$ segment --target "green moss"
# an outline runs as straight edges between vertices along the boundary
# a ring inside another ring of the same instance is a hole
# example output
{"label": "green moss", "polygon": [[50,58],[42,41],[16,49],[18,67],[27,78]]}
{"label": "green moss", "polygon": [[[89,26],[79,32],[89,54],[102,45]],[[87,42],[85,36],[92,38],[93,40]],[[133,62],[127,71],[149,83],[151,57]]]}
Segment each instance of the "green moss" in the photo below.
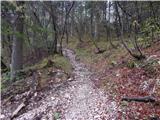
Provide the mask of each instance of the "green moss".
{"label": "green moss", "polygon": [[78,43],[78,39],[74,38],[71,38],[69,41],[68,47],[72,49],[75,49]]}
{"label": "green moss", "polygon": [[[75,50],[76,53],[78,58],[83,62],[86,62],[88,64],[92,64],[96,63],[100,60],[104,59],[110,63],[108,64],[112,64],[112,61],[117,61],[117,59],[118,57],[124,55],[122,54],[126,54],[125,50],[123,49],[125,48],[119,47],[116,49],[112,49],[112,45],[111,47],[109,41],[105,40],[107,39],[105,38],[100,37],[102,38],[96,41],[98,42],[96,42],[98,46],[101,50],[106,50],[106,51],[100,54],[95,54],[95,51],[96,49],[92,41],[90,40],[92,39],[86,39],[83,43],[82,47],[77,47],[79,43],[77,39],[71,39],[69,44],[68,47],[74,50]],[[116,47],[119,43],[119,41],[115,40],[114,39],[113,37],[112,42]]]}
{"label": "green moss", "polygon": [[37,70],[44,68],[46,66],[48,59],[49,58],[44,58],[44,59],[35,64],[31,66],[28,66],[23,69],[23,71],[27,71],[26,72],[30,70],[34,70],[32,71]]}
{"label": "green moss", "polygon": [[[8,89],[10,86],[10,84],[20,81],[24,81],[26,78],[27,76],[28,78],[29,73],[35,71],[40,70],[42,74],[41,73],[41,78],[45,78],[43,80],[44,83],[46,81],[47,83],[47,79],[51,76],[48,76],[48,71],[53,68],[52,67],[56,69],[58,68],[64,70],[66,73],[71,74],[72,70],[72,67],[68,59],[62,56],[58,55],[53,55],[55,56],[50,56],[42,60],[38,63],[32,66],[27,67],[24,69],[18,72],[23,73],[25,74],[23,75],[24,74],[17,75],[16,80],[17,81],[11,81],[10,78],[10,72],[7,72],[2,75],[2,83],[0,87],[2,88],[0,88],[2,92],[6,89]],[[48,60],[50,60],[54,63],[48,66],[47,63],[48,65]],[[23,88],[23,85],[21,85],[19,86]]]}
{"label": "green moss", "polygon": [[[48,58],[45,58],[36,64],[32,66],[27,67],[22,71],[26,71],[33,70],[34,71],[35,70],[39,70],[45,68],[47,69],[47,67],[52,67],[60,68],[66,72],[69,73],[72,71],[72,67],[68,59],[63,56],[56,54],[57,55],[46,57]],[[48,60],[51,60],[53,63],[53,65],[48,65],[50,66],[46,65],[48,64]]]}
{"label": "green moss", "polygon": [[3,91],[5,90],[3,89],[7,88],[3,85],[5,84],[1,84],[0,86],[0,90]]}
{"label": "green moss", "polygon": [[[72,69],[72,67],[68,59],[63,56],[56,54],[57,55],[46,57],[48,58],[45,58],[41,61],[33,66],[32,66],[26,69],[30,69],[34,70],[32,69],[36,70],[45,68],[48,69],[45,67],[52,67],[59,68],[63,70],[68,73],[71,73]],[[53,63],[53,65],[48,66],[47,63],[48,65],[48,60],[51,60]]]}
{"label": "green moss", "polygon": [[72,64],[71,66],[70,61],[66,58],[60,55],[55,55],[52,59],[55,65],[60,68],[64,70],[65,72],[70,73],[72,72]]}
{"label": "green moss", "polygon": [[93,51],[89,48],[79,48],[74,50],[76,50],[77,57],[80,58],[81,61],[91,64],[95,62],[97,58]]}
{"label": "green moss", "polygon": [[59,112],[55,112],[53,115],[55,120],[58,120],[60,117],[60,113]]}

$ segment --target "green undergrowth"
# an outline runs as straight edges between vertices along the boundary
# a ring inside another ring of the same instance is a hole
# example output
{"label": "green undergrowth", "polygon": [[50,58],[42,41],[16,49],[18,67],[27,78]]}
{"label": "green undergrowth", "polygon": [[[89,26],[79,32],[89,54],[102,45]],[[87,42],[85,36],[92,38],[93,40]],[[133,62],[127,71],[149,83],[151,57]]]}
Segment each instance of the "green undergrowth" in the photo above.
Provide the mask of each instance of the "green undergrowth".
{"label": "green undergrowth", "polygon": [[[1,88],[2,92],[8,87],[12,84],[14,84],[19,81],[25,81],[25,79],[31,75],[32,75],[33,72],[39,71],[43,74],[41,74],[44,79],[47,79],[49,77],[48,74],[49,70],[52,69],[57,70],[55,69],[60,69],[62,70],[69,75],[72,71],[72,67],[68,59],[60,55],[56,54],[57,55],[47,57],[40,61],[36,64],[31,66],[25,67],[23,70],[19,71],[17,77],[16,75],[16,80],[12,81],[11,82],[10,76],[10,72],[3,73],[2,76]],[[51,61],[53,62],[50,64],[48,64],[50,60]]]}
{"label": "green undergrowth", "polygon": [[[55,56],[50,56],[46,58],[45,58],[38,63],[32,66],[27,67],[23,70],[27,70],[25,71],[30,70],[36,70],[45,69],[43,68],[47,69],[47,67],[54,67],[55,68],[64,70],[66,73],[71,73],[72,71],[72,67],[68,59],[63,56],[62,56],[58,54],[53,55]],[[54,63],[48,66],[49,65],[47,65],[49,60],[50,60]]]}
{"label": "green undergrowth", "polygon": [[[91,65],[95,63],[96,63],[101,60],[105,60],[109,62],[109,64],[111,64],[117,60],[117,55],[118,57],[121,53],[122,54],[126,53],[124,49],[125,48],[119,47],[116,49],[112,48],[112,47],[108,41],[106,41],[106,38],[102,38],[96,42],[98,46],[101,50],[105,50],[105,52],[98,54],[95,53],[96,49],[93,43],[89,38],[82,43],[81,44],[83,45],[78,45],[80,44],[77,39],[73,38],[75,39],[71,39],[69,44],[68,47],[74,50],[75,50],[76,54],[77,54],[77,58],[84,62],[89,64]],[[113,44],[116,45],[119,43],[117,41],[113,41]]]}
{"label": "green undergrowth", "polygon": [[91,63],[93,63],[96,59],[97,58],[94,52],[95,47],[94,46],[92,42],[93,41],[88,40],[84,40],[86,41],[82,43],[79,43],[77,39],[71,39],[69,44],[68,47],[74,50],[75,50],[78,60],[79,59],[84,62]]}
{"label": "green undergrowth", "polygon": [[69,75],[72,71],[72,66],[70,62],[67,58],[64,57],[59,55],[55,55],[53,58],[53,60],[56,66],[59,67],[67,73],[69,73]]}

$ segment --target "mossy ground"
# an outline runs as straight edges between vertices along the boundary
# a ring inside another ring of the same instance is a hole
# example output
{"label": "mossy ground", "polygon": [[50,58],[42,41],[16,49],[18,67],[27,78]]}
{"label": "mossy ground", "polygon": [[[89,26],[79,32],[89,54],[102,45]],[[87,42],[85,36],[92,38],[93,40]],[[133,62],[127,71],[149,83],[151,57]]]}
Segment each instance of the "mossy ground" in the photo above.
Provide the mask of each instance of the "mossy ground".
{"label": "mossy ground", "polygon": [[[105,38],[101,38],[101,39],[96,41],[96,42],[98,46],[101,50],[105,50],[106,51],[100,54],[97,54],[95,53],[96,49],[91,39],[90,38],[86,38],[85,42],[83,43],[79,43],[77,39],[76,38],[72,38],[69,43],[68,46],[70,48],[74,50],[75,50],[76,53],[78,58],[83,62],[84,62],[89,65],[92,65],[92,68],[95,64],[95,66],[102,64],[104,65],[105,63],[105,66],[109,64],[110,65],[114,62],[118,60],[119,58],[120,57],[126,54],[127,54],[127,53],[123,47],[122,46],[118,46],[117,49],[112,48],[112,47],[109,42]],[[113,44],[117,46],[118,45],[118,41],[114,40],[113,39]]]}
{"label": "mossy ground", "polygon": [[[67,74],[71,74],[72,70],[72,67],[68,59],[63,56],[56,54],[57,55],[46,57],[48,58],[45,58],[40,61],[36,64],[32,66],[25,67],[25,69],[21,70],[20,76],[19,74],[16,78],[16,81],[11,81],[10,78],[10,72],[9,72],[2,74],[1,89],[2,92],[7,90],[12,84],[17,84],[19,86],[18,84],[21,84],[22,85],[21,88],[22,86],[23,88],[23,84],[20,83],[22,83],[26,84],[25,83],[27,79],[28,78],[33,74],[32,72],[40,71],[41,73],[41,77],[43,78],[43,82],[46,81],[47,83],[47,79],[49,79],[50,75],[49,77],[48,73],[51,69],[52,71],[55,70],[55,72],[58,68],[59,69],[63,71]],[[49,66],[46,64],[48,64],[48,60],[50,60],[54,63]],[[24,74],[21,74],[22,73]]]}

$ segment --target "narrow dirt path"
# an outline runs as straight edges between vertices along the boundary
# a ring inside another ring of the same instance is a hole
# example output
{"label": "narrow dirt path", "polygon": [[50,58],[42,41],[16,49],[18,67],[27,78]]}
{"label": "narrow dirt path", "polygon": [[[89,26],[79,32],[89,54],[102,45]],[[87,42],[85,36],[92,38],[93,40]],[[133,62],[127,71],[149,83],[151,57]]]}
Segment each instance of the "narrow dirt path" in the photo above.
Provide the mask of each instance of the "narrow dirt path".
{"label": "narrow dirt path", "polygon": [[66,49],[65,48],[64,53],[69,59],[74,69],[73,73],[74,75],[74,80],[65,84],[64,86],[59,88],[57,92],[53,91],[50,91],[50,93],[47,97],[42,100],[39,106],[39,107],[33,109],[23,114],[17,118],[15,119],[20,120],[26,120],[24,119],[31,120],[40,120],[37,118],[40,118],[44,120],[54,120],[55,118],[61,120],[115,120],[116,118],[117,113],[116,109],[116,105],[114,101],[110,101],[108,100],[108,96],[101,90],[96,88],[90,79],[91,75],[92,75],[90,71],[87,69],[85,65],[77,61],[76,60],[76,56],[72,50]]}
{"label": "narrow dirt path", "polygon": [[65,117],[68,120],[72,119],[73,120],[81,119],[82,120],[100,120],[104,119],[104,120],[108,119],[112,119],[112,120],[116,118],[116,109],[115,111],[116,106],[114,102],[109,102],[107,97],[108,96],[104,94],[102,90],[96,89],[94,85],[90,79],[91,75],[91,73],[86,67],[84,64],[80,63],[75,59],[76,57],[73,51],[67,49],[66,52],[66,54],[70,60],[74,68],[74,72],[76,81],[73,84],[72,82],[72,86],[75,86],[71,95],[72,95],[72,100],[66,112]]}

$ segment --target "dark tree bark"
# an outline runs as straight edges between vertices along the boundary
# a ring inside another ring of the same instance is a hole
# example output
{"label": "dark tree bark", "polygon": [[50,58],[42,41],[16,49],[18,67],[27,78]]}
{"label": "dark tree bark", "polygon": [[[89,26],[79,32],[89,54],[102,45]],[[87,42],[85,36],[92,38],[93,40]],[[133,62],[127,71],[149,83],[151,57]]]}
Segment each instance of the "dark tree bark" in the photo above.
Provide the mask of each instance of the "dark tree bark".
{"label": "dark tree bark", "polygon": [[[21,37],[19,37],[15,35],[14,36],[12,50],[11,68],[11,78],[12,80],[15,79],[17,71],[22,69],[23,65],[23,38]],[[21,11],[17,11],[18,18],[17,19],[15,25],[16,23],[15,28],[15,32],[18,32],[19,34],[23,34],[23,30],[24,18],[24,12],[22,9]],[[17,1],[16,3],[18,7],[22,7],[23,9],[24,2],[22,1]]]}
{"label": "dark tree bark", "polygon": [[55,20],[54,16],[52,14],[52,22],[54,31],[54,35],[53,48],[53,53],[57,53],[57,45],[58,37],[58,33]]}
{"label": "dark tree bark", "polygon": [[57,48],[58,34],[58,30],[56,21],[57,19],[55,13],[55,9],[53,9],[53,5],[51,1],[48,1],[43,4],[46,9],[50,15],[52,19],[52,20],[53,34],[54,38],[52,46],[53,52],[54,53],[59,53],[57,52]]}
{"label": "dark tree bark", "polygon": [[1,69],[2,72],[6,72],[8,68],[7,66],[3,61],[3,57],[1,55],[1,67],[2,71]]}

